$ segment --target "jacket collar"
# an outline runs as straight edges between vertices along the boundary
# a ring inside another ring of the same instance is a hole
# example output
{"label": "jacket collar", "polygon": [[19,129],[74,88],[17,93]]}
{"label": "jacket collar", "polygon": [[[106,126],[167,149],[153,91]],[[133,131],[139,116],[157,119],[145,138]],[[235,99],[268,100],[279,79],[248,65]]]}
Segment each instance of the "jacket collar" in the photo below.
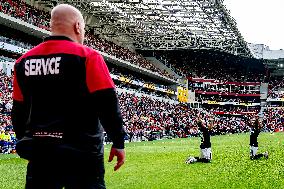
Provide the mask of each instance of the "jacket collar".
{"label": "jacket collar", "polygon": [[65,36],[49,36],[45,38],[44,41],[55,40],[66,40],[74,42],[73,40]]}

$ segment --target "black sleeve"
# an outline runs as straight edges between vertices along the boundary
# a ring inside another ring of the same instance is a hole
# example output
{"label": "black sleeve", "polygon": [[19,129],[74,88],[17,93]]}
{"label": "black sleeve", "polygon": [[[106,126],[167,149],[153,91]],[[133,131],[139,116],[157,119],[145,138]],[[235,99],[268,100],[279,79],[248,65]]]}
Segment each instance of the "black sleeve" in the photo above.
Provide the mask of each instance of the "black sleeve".
{"label": "black sleeve", "polygon": [[27,116],[28,114],[27,109],[24,103],[25,102],[16,101],[18,100],[13,100],[12,114],[11,115],[13,127],[16,135],[17,139],[20,139],[19,140],[24,137],[24,136],[26,129]]}
{"label": "black sleeve", "polygon": [[260,133],[260,130],[258,124],[257,127],[256,126],[255,130],[257,137]]}
{"label": "black sleeve", "polygon": [[210,133],[208,129],[206,128],[205,127],[203,132],[204,142],[207,142],[210,137]]}
{"label": "black sleeve", "polygon": [[119,102],[116,93],[115,89],[111,88],[112,89],[105,89],[94,92],[92,97],[95,102],[97,109],[96,111],[99,117],[99,119],[104,129],[113,142],[113,146],[114,148],[123,149],[124,147],[124,140],[126,133],[123,127],[123,122],[119,106]]}

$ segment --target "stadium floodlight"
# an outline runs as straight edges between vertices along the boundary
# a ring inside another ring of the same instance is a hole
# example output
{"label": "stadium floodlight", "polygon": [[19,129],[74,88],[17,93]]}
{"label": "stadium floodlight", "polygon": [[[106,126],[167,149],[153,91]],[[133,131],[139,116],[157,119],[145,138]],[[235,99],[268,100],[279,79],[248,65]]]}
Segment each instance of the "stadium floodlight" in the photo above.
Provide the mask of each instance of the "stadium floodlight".
{"label": "stadium floodlight", "polygon": [[[101,34],[101,35],[119,42],[121,44],[125,43],[124,39],[128,39],[134,45],[136,49],[149,50],[154,50],[166,46],[168,50],[175,49],[198,48],[202,47],[210,49],[215,49],[243,56],[253,57],[246,43],[237,28],[235,20],[230,16],[229,12],[225,7],[222,0],[178,0],[174,1],[170,0],[160,0],[156,1],[150,0],[128,0],[124,1],[118,0],[89,0],[85,1],[73,0],[64,1],[72,4],[82,10],[85,14],[94,17],[93,21],[86,24],[95,27],[96,32]],[[171,38],[177,42],[172,46],[172,42],[168,42],[167,38]],[[97,26],[104,25],[104,27]],[[124,41],[121,41],[122,37]]]}

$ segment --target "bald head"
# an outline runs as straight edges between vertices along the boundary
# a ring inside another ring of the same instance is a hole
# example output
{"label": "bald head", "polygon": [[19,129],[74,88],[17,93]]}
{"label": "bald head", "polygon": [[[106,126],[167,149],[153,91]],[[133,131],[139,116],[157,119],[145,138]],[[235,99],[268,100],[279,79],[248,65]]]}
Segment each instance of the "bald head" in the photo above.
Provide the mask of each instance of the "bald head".
{"label": "bald head", "polygon": [[52,35],[62,35],[70,38],[76,42],[83,44],[85,31],[85,25],[83,17],[80,11],[74,7],[70,5],[64,4],[60,4],[53,8],[51,12],[51,23],[50,21]]}

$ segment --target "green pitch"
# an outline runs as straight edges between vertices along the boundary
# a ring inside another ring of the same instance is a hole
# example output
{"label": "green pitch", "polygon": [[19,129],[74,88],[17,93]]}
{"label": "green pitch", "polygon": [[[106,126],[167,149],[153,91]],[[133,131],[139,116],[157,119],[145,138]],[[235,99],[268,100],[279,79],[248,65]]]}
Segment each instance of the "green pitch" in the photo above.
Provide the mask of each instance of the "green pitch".
{"label": "green pitch", "polygon": [[[248,144],[249,138],[249,134],[211,137],[212,142],[213,160],[211,164],[204,164],[198,163],[189,165],[184,163],[186,157],[190,155],[195,156],[199,155],[199,147],[200,139],[196,138],[165,140],[150,142],[143,142],[126,144],[127,156],[127,160],[124,166],[117,172],[113,171],[114,162],[107,164],[107,158],[110,147],[108,144],[105,149],[106,167],[106,180],[107,188],[112,189],[206,189],[216,189],[223,188],[238,189],[242,188],[257,189],[277,189],[284,188],[284,133],[276,133],[272,135],[269,133],[259,135],[259,152],[269,151],[270,156],[268,160],[263,159],[256,161],[249,160],[249,148]],[[26,161],[18,158],[14,155],[0,155],[0,189],[14,189],[23,188],[26,164]]]}

